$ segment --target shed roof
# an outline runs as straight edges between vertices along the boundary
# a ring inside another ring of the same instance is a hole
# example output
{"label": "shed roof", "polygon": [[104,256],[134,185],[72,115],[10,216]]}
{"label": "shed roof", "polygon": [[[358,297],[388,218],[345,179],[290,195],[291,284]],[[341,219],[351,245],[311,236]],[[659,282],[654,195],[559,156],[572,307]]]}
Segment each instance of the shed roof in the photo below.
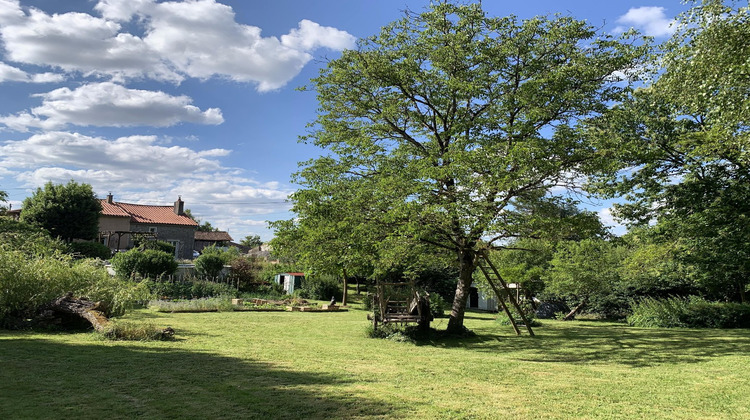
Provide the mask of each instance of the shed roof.
{"label": "shed roof", "polygon": [[201,231],[195,231],[195,240],[208,241],[233,241],[232,237],[225,231],[213,231],[209,232]]}

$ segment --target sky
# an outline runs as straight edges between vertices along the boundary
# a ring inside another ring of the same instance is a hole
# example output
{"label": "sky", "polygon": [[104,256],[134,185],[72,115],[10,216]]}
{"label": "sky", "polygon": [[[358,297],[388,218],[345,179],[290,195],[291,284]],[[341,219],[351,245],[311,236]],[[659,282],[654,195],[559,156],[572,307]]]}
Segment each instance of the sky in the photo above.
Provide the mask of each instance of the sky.
{"label": "sky", "polygon": [[[376,34],[382,26],[402,17],[404,9],[419,12],[429,5],[430,0],[198,0],[176,1],[138,0],[0,0],[0,190],[7,191],[12,208],[20,208],[23,200],[46,183],[88,182],[101,199],[111,192],[115,201],[169,206],[180,196],[195,217],[229,233],[237,241],[251,234],[268,241],[274,236],[265,221],[292,218],[286,197],[295,190],[291,177],[300,163],[326,152],[298,141],[315,118],[317,103],[314,91],[300,91],[330,59],[336,59],[342,50],[356,47],[356,40]],[[522,18],[559,13],[585,20],[605,32],[616,34],[633,27],[661,42],[670,35],[673,18],[687,7],[680,0],[606,1],[520,1],[484,0],[483,9],[495,16],[515,15]],[[587,203],[609,225],[622,232],[609,213],[610,202]]]}

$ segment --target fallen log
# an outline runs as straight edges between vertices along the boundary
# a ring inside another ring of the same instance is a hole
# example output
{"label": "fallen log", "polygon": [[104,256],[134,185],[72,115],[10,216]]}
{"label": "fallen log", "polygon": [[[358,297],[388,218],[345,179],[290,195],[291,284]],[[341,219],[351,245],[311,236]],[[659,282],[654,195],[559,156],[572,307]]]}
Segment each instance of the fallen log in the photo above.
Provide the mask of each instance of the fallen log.
{"label": "fallen log", "polygon": [[74,298],[71,292],[65,295],[55,300],[45,307],[45,317],[50,318],[50,311],[56,314],[63,314],[76,316],[81,318],[91,324],[96,331],[102,331],[110,321],[102,310],[100,302],[93,302],[84,298]]}

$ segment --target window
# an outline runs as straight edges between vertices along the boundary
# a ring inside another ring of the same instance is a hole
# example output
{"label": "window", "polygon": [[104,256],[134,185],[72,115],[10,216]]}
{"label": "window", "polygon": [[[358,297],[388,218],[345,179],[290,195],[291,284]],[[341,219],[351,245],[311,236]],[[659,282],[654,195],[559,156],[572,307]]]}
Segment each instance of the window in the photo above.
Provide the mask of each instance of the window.
{"label": "window", "polygon": [[157,227],[149,227],[148,229],[149,233],[157,233]]}

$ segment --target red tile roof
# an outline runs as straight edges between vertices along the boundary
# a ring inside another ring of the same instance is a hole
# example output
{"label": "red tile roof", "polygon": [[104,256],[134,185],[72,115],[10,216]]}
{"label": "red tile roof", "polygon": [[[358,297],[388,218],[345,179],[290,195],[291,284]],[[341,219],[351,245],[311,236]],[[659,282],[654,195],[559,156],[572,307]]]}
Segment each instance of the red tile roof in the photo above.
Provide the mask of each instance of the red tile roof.
{"label": "red tile roof", "polygon": [[199,224],[184,214],[178,215],[174,213],[174,206],[163,206],[143,205],[115,202],[109,204],[105,198],[102,202],[102,214],[108,216],[119,216],[130,217],[133,223],[178,225],[187,226],[197,226]]}
{"label": "red tile roof", "polygon": [[227,232],[223,231],[213,231],[209,232],[201,231],[195,231],[195,240],[206,241],[231,241],[233,240]]}

